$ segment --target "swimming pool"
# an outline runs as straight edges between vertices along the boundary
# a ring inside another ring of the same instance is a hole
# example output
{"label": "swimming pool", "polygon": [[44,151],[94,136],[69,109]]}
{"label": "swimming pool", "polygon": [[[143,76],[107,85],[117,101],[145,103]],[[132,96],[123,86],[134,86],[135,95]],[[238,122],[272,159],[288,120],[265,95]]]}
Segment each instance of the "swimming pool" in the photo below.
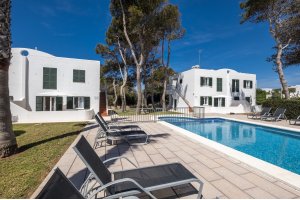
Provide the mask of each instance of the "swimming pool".
{"label": "swimming pool", "polygon": [[298,132],[291,131],[263,126],[219,118],[194,119],[190,118],[182,118],[162,117],[159,119],[179,127],[211,140],[227,146],[275,165],[288,170],[297,174],[300,174],[300,133]]}

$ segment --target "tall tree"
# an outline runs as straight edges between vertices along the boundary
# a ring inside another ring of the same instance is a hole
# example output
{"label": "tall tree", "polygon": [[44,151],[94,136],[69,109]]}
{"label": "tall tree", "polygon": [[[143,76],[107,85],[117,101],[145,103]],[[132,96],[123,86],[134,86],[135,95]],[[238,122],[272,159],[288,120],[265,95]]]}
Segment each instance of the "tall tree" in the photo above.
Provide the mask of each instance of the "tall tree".
{"label": "tall tree", "polygon": [[[178,7],[170,4],[170,5],[165,6],[160,15],[160,18],[158,26],[160,30],[159,35],[161,39],[161,63],[164,68],[164,78],[163,83],[162,102],[164,112],[166,109],[166,92],[168,79],[171,74],[167,73],[172,71],[170,70],[169,69],[170,65],[171,47],[171,41],[182,38],[185,32],[185,31],[181,24],[180,13]],[[166,63],[165,60],[165,42],[167,42],[166,57]]]}
{"label": "tall tree", "polygon": [[299,0],[246,0],[240,4],[240,7],[245,11],[242,15],[242,23],[248,21],[255,22],[253,23],[268,22],[269,24],[269,30],[271,34],[275,41],[276,54],[273,58],[275,65],[275,70],[278,74],[283,91],[285,95],[285,98],[289,99],[288,85],[286,80],[284,76],[283,65],[283,55],[289,56],[288,51],[292,45],[290,44],[297,40],[295,33],[294,28],[291,22],[294,20],[295,14],[300,11],[295,9],[299,8]]}
{"label": "tall tree", "polygon": [[15,153],[17,149],[17,144],[15,136],[12,129],[12,125],[10,108],[10,104],[8,82],[8,73],[11,57],[11,34],[10,30],[11,20],[10,22],[11,0],[0,0],[0,157],[5,157],[11,155]]}

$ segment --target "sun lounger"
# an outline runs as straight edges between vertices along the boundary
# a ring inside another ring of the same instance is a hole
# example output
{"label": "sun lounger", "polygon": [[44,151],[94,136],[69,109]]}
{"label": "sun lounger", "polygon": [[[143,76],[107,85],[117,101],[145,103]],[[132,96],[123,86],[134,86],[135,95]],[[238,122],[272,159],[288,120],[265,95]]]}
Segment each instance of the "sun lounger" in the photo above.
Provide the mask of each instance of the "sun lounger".
{"label": "sun lounger", "polygon": [[291,119],[289,120],[289,124],[294,125],[296,125],[298,121],[300,124],[300,115],[295,119]]}
{"label": "sun lounger", "polygon": [[148,142],[148,134],[141,130],[133,130],[125,129],[127,130],[119,129],[107,129],[103,122],[101,120],[97,121],[97,122],[100,127],[97,134],[95,138],[94,144],[94,148],[97,148],[99,144],[102,146],[102,141],[106,142],[109,140],[113,142],[113,143],[117,141],[123,140],[129,143],[130,143],[131,140],[143,139],[142,143],[145,144]]}
{"label": "sun lounger", "polygon": [[286,111],[286,109],[284,108],[277,108],[274,113],[275,114],[271,115],[270,114],[267,116],[262,116],[261,119],[262,120],[279,121],[278,120],[285,118],[285,115],[284,115]]}
{"label": "sun lounger", "polygon": [[262,108],[261,112],[258,113],[254,111],[253,113],[247,115],[247,118],[258,119],[258,118],[260,119],[262,117],[268,116],[271,110],[271,108],[269,107],[266,107]]}
{"label": "sun lounger", "polygon": [[[110,161],[125,158],[123,157],[116,157],[103,162],[101,160],[89,144],[86,139],[82,136],[76,145],[73,147],[75,151],[87,167],[91,174],[82,186],[81,190],[85,197],[93,198],[99,191],[104,191],[108,194],[110,198],[119,198],[120,196],[130,196],[145,193],[151,198],[155,198],[151,192],[157,190],[179,186],[192,183],[193,182],[199,183],[198,198],[200,198],[202,193],[203,183],[182,165],[179,163],[174,163],[134,169],[126,170],[111,173],[104,164]],[[101,186],[91,188],[89,184],[91,180],[96,180]]]}
{"label": "sun lounger", "polygon": [[141,128],[137,125],[112,125],[107,123],[101,115],[97,114],[96,113],[95,118],[97,122],[97,123],[101,123],[102,122],[107,129],[113,129],[126,130],[130,129],[128,130],[141,130]]}
{"label": "sun lounger", "polygon": [[70,181],[61,171],[59,168],[55,168],[53,175],[50,178],[46,184],[37,196],[36,198],[39,199],[81,199],[85,198],[83,196]]}

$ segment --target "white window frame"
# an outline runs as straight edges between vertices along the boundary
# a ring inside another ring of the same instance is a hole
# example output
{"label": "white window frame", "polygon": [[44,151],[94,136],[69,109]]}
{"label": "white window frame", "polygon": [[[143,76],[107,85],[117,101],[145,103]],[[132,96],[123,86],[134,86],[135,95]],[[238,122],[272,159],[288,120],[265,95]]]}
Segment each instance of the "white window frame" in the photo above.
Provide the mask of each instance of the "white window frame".
{"label": "white window frame", "polygon": [[209,106],[209,96],[203,96],[203,106]]}
{"label": "white window frame", "polygon": [[251,89],[251,82],[253,81],[249,80],[245,80],[246,85],[245,89]]}

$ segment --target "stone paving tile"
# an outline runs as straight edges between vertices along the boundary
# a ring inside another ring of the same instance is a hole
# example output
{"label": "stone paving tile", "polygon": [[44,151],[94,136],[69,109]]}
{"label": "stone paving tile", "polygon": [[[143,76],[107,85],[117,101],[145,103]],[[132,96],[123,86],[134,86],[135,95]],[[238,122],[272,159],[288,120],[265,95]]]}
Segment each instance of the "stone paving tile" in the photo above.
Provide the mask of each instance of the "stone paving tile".
{"label": "stone paving tile", "polygon": [[175,158],[177,156],[168,149],[166,148],[161,148],[157,150],[159,151],[159,152],[163,157],[167,159],[171,158]]}
{"label": "stone paving tile", "polygon": [[208,150],[204,147],[204,148],[200,146],[198,146],[200,147],[194,150],[196,150],[200,153],[208,157],[209,158],[213,159],[220,158],[221,158],[221,156]]}
{"label": "stone paving tile", "polygon": [[239,175],[238,175],[227,169],[223,167],[219,167],[219,168],[212,169],[216,172],[221,176],[223,177],[230,182],[236,186],[243,190],[255,187],[255,185],[243,178]]}
{"label": "stone paving tile", "polygon": [[246,179],[254,184],[267,192],[271,193],[273,195],[277,198],[294,198],[296,195],[289,192],[283,189],[277,185],[274,184],[260,177],[259,176],[252,173],[250,173],[242,175],[242,177],[246,178]]}
{"label": "stone paving tile", "polygon": [[139,167],[146,167],[153,166],[154,165],[152,161],[150,162],[142,162],[138,163]]}
{"label": "stone paving tile", "polygon": [[194,155],[198,155],[199,153],[199,152],[193,149],[188,146],[184,146],[180,148],[188,154],[193,156]]}
{"label": "stone paving tile", "polygon": [[160,154],[152,154],[154,155],[149,155],[149,156],[155,165],[165,164],[169,162]]}
{"label": "stone paving tile", "polygon": [[232,171],[237,174],[242,174],[249,173],[249,171],[242,167],[236,164],[235,164],[224,158],[217,158],[219,159],[214,159],[214,161],[215,161],[221,165],[225,166],[226,168],[231,170]]}
{"label": "stone paving tile", "polygon": [[175,154],[182,160],[186,163],[198,162],[197,161],[197,160],[191,156],[186,153],[187,152],[181,151],[177,151],[173,153]]}
{"label": "stone paving tile", "polygon": [[222,177],[215,172],[204,165],[199,163],[200,162],[195,163],[192,163],[188,165],[192,168],[203,177],[208,181],[211,181],[221,179]]}
{"label": "stone paving tile", "polygon": [[86,169],[86,167],[82,160],[78,157],[76,157],[75,161],[73,163],[71,168],[68,173],[68,174],[71,173],[71,174],[75,173],[84,169]]}
{"label": "stone paving tile", "polygon": [[129,155],[127,158],[128,159],[132,162],[131,164],[128,160],[124,159],[121,160],[122,166],[122,167],[125,171],[125,169],[130,169],[137,168],[134,166],[138,166],[138,163],[134,156],[130,157]]}
{"label": "stone paving tile", "polygon": [[226,180],[224,179],[220,179],[222,180],[217,180],[212,182],[212,184],[216,187],[229,198],[240,199],[250,199],[251,197],[246,193],[241,190],[237,187],[232,184]]}
{"label": "stone paving tile", "polygon": [[216,168],[222,166],[213,160],[211,159],[210,159],[207,157],[199,153],[197,154],[199,155],[194,155],[193,157],[205,165],[210,168]]}
{"label": "stone paving tile", "polygon": [[181,148],[178,146],[168,143],[169,144],[165,144],[165,148],[166,146],[170,151],[175,152],[181,151]]}
{"label": "stone paving tile", "polygon": [[134,156],[137,161],[140,162],[146,162],[151,161],[150,157],[148,156],[146,152],[142,151],[133,151]]}
{"label": "stone paving tile", "polygon": [[298,196],[299,199],[300,195],[300,189],[298,190],[290,186],[279,181],[278,180],[275,184],[279,186],[280,187],[281,187],[290,192]]}
{"label": "stone paving tile", "polygon": [[258,199],[274,199],[276,198],[267,192],[259,188],[255,187],[256,188],[252,188],[245,190],[244,191],[252,197]]}
{"label": "stone paving tile", "polygon": [[[203,194],[203,198],[208,199],[214,199],[218,198],[222,196],[223,196],[225,195],[221,192],[219,190],[203,177],[196,172],[192,173],[204,183],[204,185],[202,193]],[[196,187],[195,184],[194,187]]]}
{"label": "stone paving tile", "polygon": [[146,144],[148,145],[143,145],[143,148],[145,152],[149,155],[154,154],[158,154],[159,153],[158,150],[157,150],[150,144]]}

